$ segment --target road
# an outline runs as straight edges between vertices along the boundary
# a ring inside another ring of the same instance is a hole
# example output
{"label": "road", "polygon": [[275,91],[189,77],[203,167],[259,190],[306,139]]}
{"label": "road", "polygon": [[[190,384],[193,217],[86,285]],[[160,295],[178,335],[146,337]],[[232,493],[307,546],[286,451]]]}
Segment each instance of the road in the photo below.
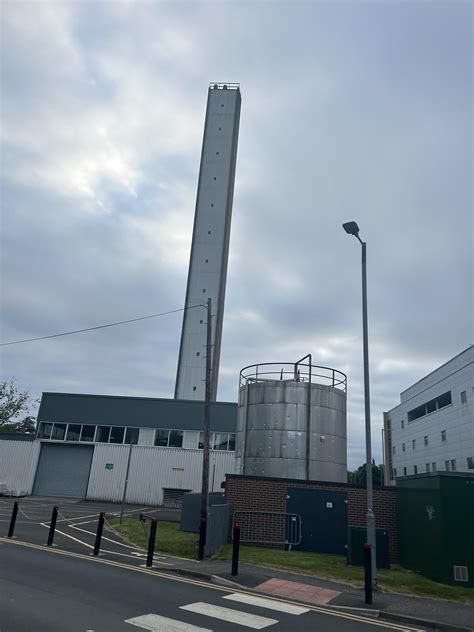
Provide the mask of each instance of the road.
{"label": "road", "polygon": [[328,613],[324,608],[298,605],[290,601],[263,598],[249,592],[223,587],[184,577],[166,575],[163,571],[131,566],[109,559],[94,558],[90,556],[29,543],[0,539],[0,632],[139,632],[144,629],[159,632],[238,632],[254,629],[268,629],[272,631],[311,632],[360,632],[364,631],[379,632],[410,630],[406,626],[376,621],[345,613]]}

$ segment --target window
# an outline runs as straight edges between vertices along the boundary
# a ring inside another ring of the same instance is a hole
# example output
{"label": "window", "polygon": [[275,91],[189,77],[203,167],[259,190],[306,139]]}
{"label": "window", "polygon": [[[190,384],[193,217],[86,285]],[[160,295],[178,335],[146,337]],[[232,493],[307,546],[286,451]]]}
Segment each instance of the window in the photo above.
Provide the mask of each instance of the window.
{"label": "window", "polygon": [[451,460],[451,469],[452,471],[456,471],[457,467],[456,469],[456,459],[452,459],[454,460]]}
{"label": "window", "polygon": [[42,422],[39,427],[38,436],[38,438],[49,439],[51,438],[51,434],[53,426],[53,424],[51,423],[46,423]]}
{"label": "window", "polygon": [[474,458],[472,457],[467,457],[467,468],[470,469],[474,469]]}
{"label": "window", "polygon": [[196,386],[193,386],[193,391],[196,391]]}
{"label": "window", "polygon": [[183,439],[183,431],[179,430],[157,429],[155,433],[155,438],[154,445],[162,447],[182,447]]}
{"label": "window", "polygon": [[428,446],[429,442],[428,436],[424,436],[424,445],[427,446]]}
{"label": "window", "polygon": [[123,442],[125,432],[125,428],[123,427],[112,427],[111,429],[109,442],[111,443],[122,444]]}
{"label": "window", "polygon": [[417,465],[414,465],[414,474],[417,474],[418,472],[418,470]]}
{"label": "window", "polygon": [[128,428],[126,429],[125,438],[125,444],[134,444],[134,445],[138,444],[139,433],[139,429],[137,428]]}
{"label": "window", "polygon": [[430,472],[430,463],[426,463],[426,472]]}
{"label": "window", "polygon": [[396,450],[394,445],[392,448],[392,453],[395,454]]}
{"label": "window", "polygon": [[404,427],[404,420],[401,420],[401,428],[403,431]]}
{"label": "window", "polygon": [[444,430],[442,431],[441,432],[441,438],[442,442],[446,442],[446,431]]}
{"label": "window", "polygon": [[405,443],[402,443],[402,452],[405,452],[406,451],[406,447]]}
{"label": "window", "polygon": [[450,471],[450,462],[451,461],[447,460],[445,462],[445,469],[446,471]]}
{"label": "window", "polygon": [[64,440],[66,429],[66,424],[60,424],[54,423],[52,432],[51,437],[52,440]]}
{"label": "window", "polygon": [[169,430],[167,429],[157,429],[155,432],[155,436],[154,445],[157,446],[164,447],[168,447]]}
{"label": "window", "polygon": [[460,394],[461,398],[461,403],[463,404],[467,403],[467,393],[466,391],[462,391]]}
{"label": "window", "polygon": [[408,412],[408,421],[411,422],[417,419],[449,405],[452,404],[451,391],[449,391],[415,408]]}
{"label": "window", "polygon": [[397,471],[395,467],[393,470],[393,477],[394,479],[397,475]]}
{"label": "window", "polygon": [[89,442],[93,442],[96,429],[96,425],[83,425],[81,434],[80,441]]}
{"label": "window", "polygon": [[416,439],[413,439],[412,442],[412,449],[415,450],[416,448]]}
{"label": "window", "polygon": [[228,444],[228,433],[214,433],[213,448],[215,450],[227,450]]}
{"label": "window", "polygon": [[437,466],[436,462],[432,462],[432,471],[435,472],[437,471]]}
{"label": "window", "polygon": [[407,469],[405,466],[403,469],[404,476],[408,475],[407,474]]}
{"label": "window", "polygon": [[66,436],[66,440],[69,441],[79,441],[79,439],[81,431],[81,425],[72,424],[68,424],[68,427]]}
{"label": "window", "polygon": [[96,442],[100,442],[107,443],[109,442],[110,429],[110,426],[98,426],[97,429],[96,438]]}
{"label": "window", "polygon": [[229,441],[228,450],[235,451],[235,434],[231,433],[229,433]]}
{"label": "window", "polygon": [[170,430],[169,438],[169,442],[168,443],[169,447],[182,447],[183,439],[183,431],[179,430]]}

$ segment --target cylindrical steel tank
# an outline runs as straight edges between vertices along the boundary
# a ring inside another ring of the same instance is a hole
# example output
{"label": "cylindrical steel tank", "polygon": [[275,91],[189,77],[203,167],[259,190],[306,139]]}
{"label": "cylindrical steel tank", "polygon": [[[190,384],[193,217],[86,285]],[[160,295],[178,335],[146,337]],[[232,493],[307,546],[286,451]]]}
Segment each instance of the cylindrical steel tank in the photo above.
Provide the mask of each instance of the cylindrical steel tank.
{"label": "cylindrical steel tank", "polygon": [[258,476],[339,482],[347,482],[346,399],[347,378],[345,374],[332,368],[311,365],[311,355],[308,363],[268,363],[246,367],[240,372],[239,402],[235,454],[236,473]]}

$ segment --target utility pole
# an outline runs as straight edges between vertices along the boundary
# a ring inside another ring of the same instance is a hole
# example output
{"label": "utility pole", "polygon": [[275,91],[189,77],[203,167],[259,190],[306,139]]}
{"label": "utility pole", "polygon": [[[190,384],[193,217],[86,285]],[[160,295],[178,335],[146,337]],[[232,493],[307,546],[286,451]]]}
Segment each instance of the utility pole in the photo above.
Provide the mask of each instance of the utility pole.
{"label": "utility pole", "polygon": [[211,364],[212,359],[211,354],[212,321],[211,306],[211,298],[207,299],[207,327],[206,350],[205,396],[204,415],[203,465],[202,476],[201,504],[200,521],[200,531],[198,557],[199,560],[203,560],[206,540],[208,512],[209,476],[210,431],[210,412],[211,390],[211,373],[212,369]]}

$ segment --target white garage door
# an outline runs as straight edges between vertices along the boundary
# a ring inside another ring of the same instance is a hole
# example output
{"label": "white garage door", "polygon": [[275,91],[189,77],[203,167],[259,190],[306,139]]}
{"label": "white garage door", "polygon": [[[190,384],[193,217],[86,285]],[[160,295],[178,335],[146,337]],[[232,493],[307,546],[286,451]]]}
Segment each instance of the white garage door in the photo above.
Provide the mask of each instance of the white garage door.
{"label": "white garage door", "polygon": [[54,444],[42,443],[40,456],[32,495],[84,498],[86,495],[94,447],[89,446]]}

